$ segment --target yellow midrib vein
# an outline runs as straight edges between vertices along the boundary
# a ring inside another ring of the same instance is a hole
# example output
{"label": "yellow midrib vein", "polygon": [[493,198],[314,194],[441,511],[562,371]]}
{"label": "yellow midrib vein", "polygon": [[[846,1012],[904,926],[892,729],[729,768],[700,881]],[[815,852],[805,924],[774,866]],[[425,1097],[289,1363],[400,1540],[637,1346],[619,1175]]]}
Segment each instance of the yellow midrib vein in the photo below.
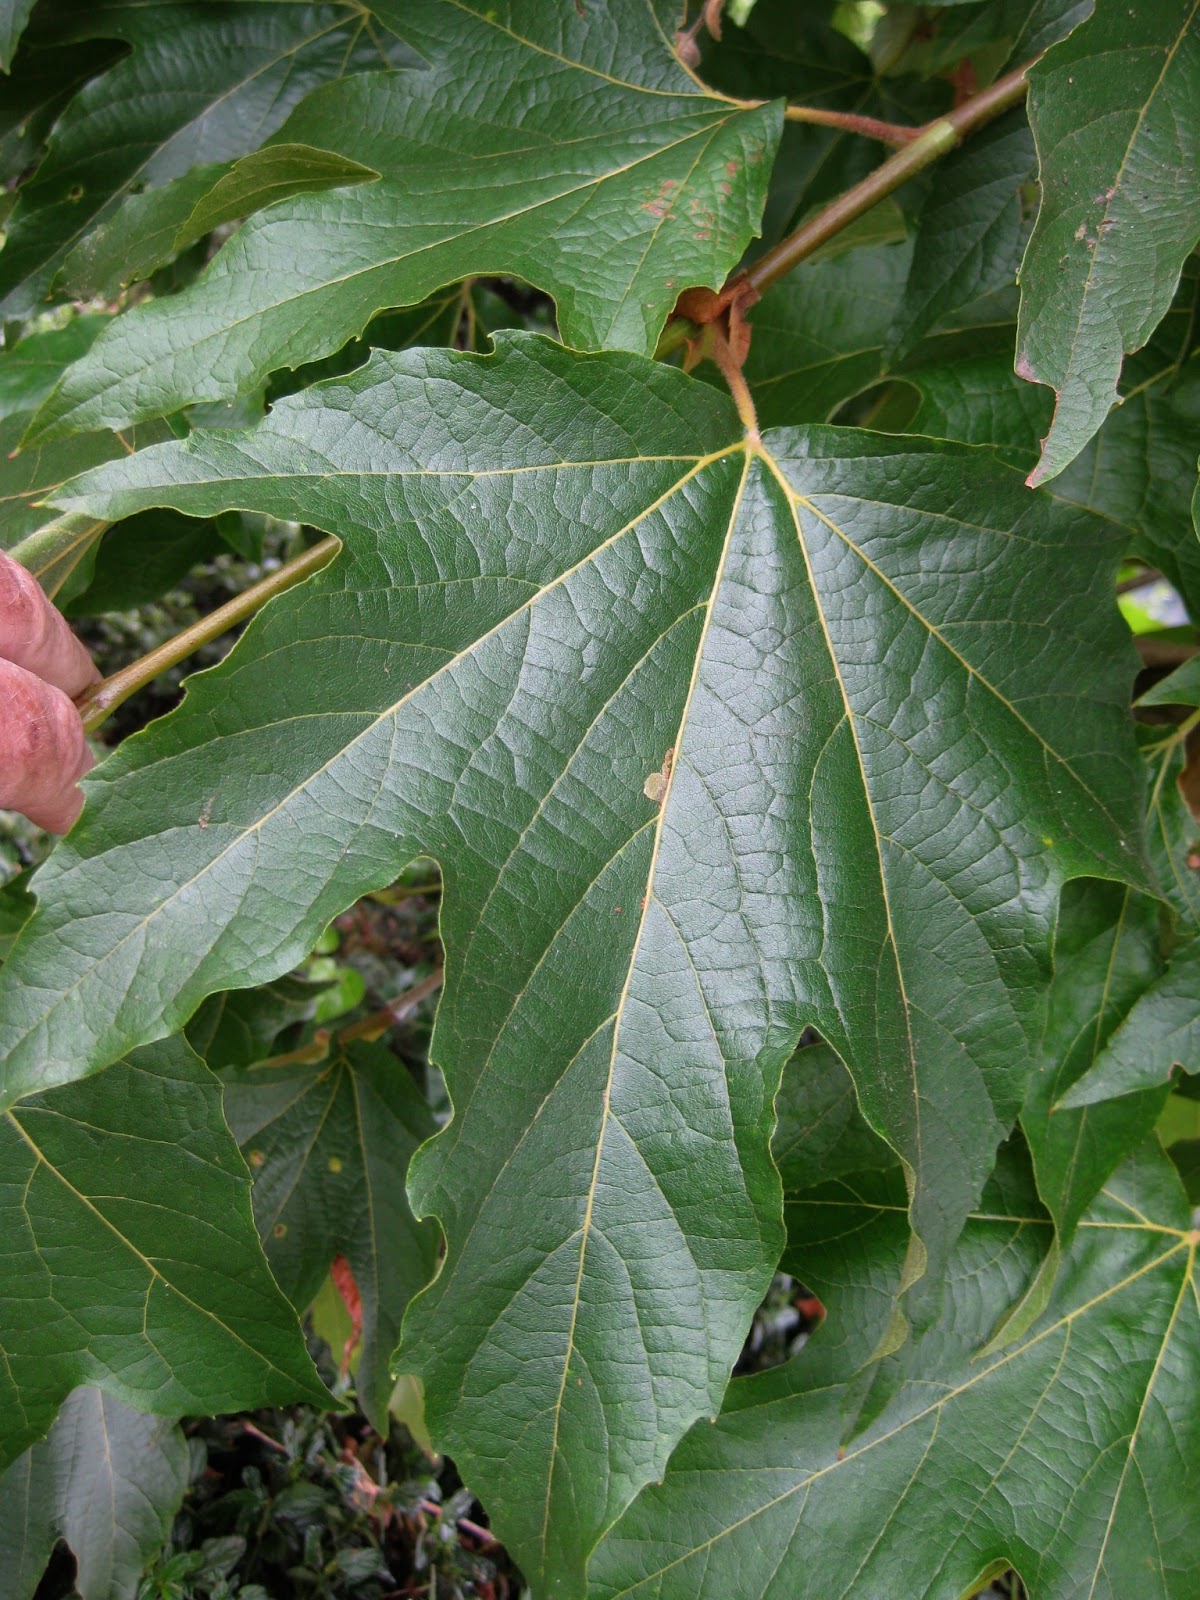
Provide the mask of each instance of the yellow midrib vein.
{"label": "yellow midrib vein", "polygon": [[730,510],[725,537],[710,589],[710,599],[694,655],[692,672],[680,717],[675,745],[676,758],[667,777],[650,852],[650,865],[638,923],[622,988],[617,1002],[594,1161],[580,1233],[579,1258],[560,1384],[554,1409],[541,1537],[543,1569],[547,1561],[554,1476],[559,1455],[558,1436],[579,1312],[587,1250],[611,1105],[611,1094],[620,1038],[621,1026],[654,893],[654,882],[660,851],[663,827],[671,801],[675,777],[681,763],[679,755],[704,657],[704,647],[711,624],[714,597],[718,594],[731,545],[753,456],[747,450],[741,478]]}

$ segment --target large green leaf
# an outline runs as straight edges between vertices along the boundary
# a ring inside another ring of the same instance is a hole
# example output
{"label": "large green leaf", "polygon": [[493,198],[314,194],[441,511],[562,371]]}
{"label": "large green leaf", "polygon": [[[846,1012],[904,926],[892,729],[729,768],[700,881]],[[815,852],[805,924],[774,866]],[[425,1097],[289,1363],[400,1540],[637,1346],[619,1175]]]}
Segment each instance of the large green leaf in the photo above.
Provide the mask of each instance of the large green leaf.
{"label": "large green leaf", "polygon": [[778,1187],[767,1146],[775,1081],[804,1024],[813,1023],[849,1065],[868,1118],[909,1164],[918,1246],[909,1275],[943,1259],[1019,1107],[1038,1017],[1054,908],[1064,875],[1135,873],[1137,763],[1125,710],[1130,670],[1112,597],[1113,541],[1086,515],[1056,513],[987,452],[818,427],[746,445],[726,399],[704,385],[633,356],[577,357],[542,339],[508,336],[490,359],[430,351],[376,355],[364,370],[281,401],[258,428],[148,450],[79,482],[68,508],[115,517],[164,501],[198,516],[239,505],[337,530],[344,556],[261,615],[220,670],[193,680],[183,710],[130,742],[89,783],[93,803],[38,878],[41,905],[4,971],[0,1031],[5,1100],[100,1067],[132,1043],[183,1023],[207,992],[269,979],[302,958],[328,920],[419,852],[442,861],[447,983],[434,1043],[457,1113],[413,1168],[414,1208],[441,1218],[449,1240],[440,1276],[408,1314],[403,1362],[425,1379],[431,1430],[480,1491],[527,1573],[576,1585],[587,1550],[694,1418],[715,1410],[750,1315],[779,1253]]}
{"label": "large green leaf", "polygon": [[250,1212],[249,1175],[222,1118],[219,1084],[184,1044],[172,1040],[136,1053],[90,1083],[69,1085],[11,1108],[0,1127],[0,1209],[5,1247],[0,1269],[0,1461],[4,1466],[46,1433],[67,1393],[80,1384],[92,1384],[139,1410],[170,1416],[328,1397],[310,1365],[295,1315],[267,1272]]}
{"label": "large green leaf", "polygon": [[984,1356],[979,1348],[1035,1271],[1046,1236],[1031,1183],[995,1185],[960,1241],[948,1280],[945,1317],[912,1354],[898,1391],[864,1431],[846,1440],[864,1342],[851,1334],[855,1320],[879,1320],[896,1267],[894,1211],[865,1184],[814,1191],[807,1199],[814,1241],[805,1275],[829,1308],[827,1320],[804,1351],[784,1368],[735,1383],[717,1426],[698,1426],[676,1451],[662,1486],[646,1490],[596,1554],[591,1593],[599,1600],[652,1594],[658,1600],[723,1600],[734,1594],[793,1600],[849,1594],[948,1597],[975,1593],[988,1577],[1012,1565],[1036,1600],[1072,1600],[1082,1595],[1189,1597],[1195,1593],[1200,1415],[1194,1376],[1200,1357],[1194,1230],[1177,1178],[1159,1149],[1149,1146],[1117,1176],[1081,1226],[1048,1311],[1018,1345]]}
{"label": "large green leaf", "polygon": [[84,1600],[135,1600],[142,1569],[164,1543],[187,1486],[190,1465],[188,1446],[177,1424],[163,1418],[143,1415],[96,1389],[81,1386],[66,1398],[46,1440],[21,1455],[0,1479],[0,1569],[5,1577],[5,1600],[32,1600],[54,1545],[60,1536],[72,1550],[76,1564],[74,1591]]}
{"label": "large green leaf", "polygon": [[8,229],[0,270],[0,307],[7,316],[27,314],[38,305],[65,255],[123,197],[140,185],[155,188],[201,162],[226,161],[250,152],[280,126],[293,106],[312,88],[351,66],[382,59],[363,34],[363,13],[348,5],[273,4],[254,0],[209,0],[205,5],[121,1],[98,5],[71,0],[53,14],[53,42],[116,39],[130,44],[131,52],[75,96],[55,125],[45,160],[23,187]]}
{"label": "large green leaf", "polygon": [[312,1302],[338,1253],[347,1259],[361,1296],[363,1348],[356,1379],[357,1399],[376,1429],[386,1434],[388,1400],[394,1385],[389,1368],[407,1301],[431,1279],[437,1262],[438,1230],[433,1224],[415,1222],[404,1190],[409,1162],[416,1147],[436,1131],[430,1111],[405,1066],[383,1046],[347,1046],[325,1063],[241,1074],[225,1080],[225,1106],[230,1125],[254,1173],[253,1203],[263,1245],[277,1282],[301,1312]]}
{"label": "large green leaf", "polygon": [[375,9],[432,64],[423,71],[364,75],[324,87],[289,119],[284,138],[338,152],[384,174],[378,183],[283,203],[247,223],[190,291],[123,316],[47,402],[32,432],[45,437],[175,411],[189,401],[222,399],[253,388],[273,370],[330,355],[383,308],[417,303],[439,287],[471,273],[507,273],[527,279],[555,296],[563,337],[574,345],[651,351],[679,291],[692,284],[719,287],[757,228],[782,115],[778,105],[746,110],[702,89],[670,53],[666,5],[627,0],[578,12],[532,0],[511,0],[480,14],[458,0],[404,0]]}
{"label": "large green leaf", "polygon": [[1042,202],[1021,270],[1022,294],[1017,369],[1022,377],[1054,388],[1055,415],[1030,481],[1037,484],[1062,472],[1092,438],[1117,400],[1123,355],[1144,345],[1171,303],[1182,264],[1200,234],[1200,29],[1197,0],[1097,0],[1093,16],[1030,70],[1030,117],[1038,152]]}

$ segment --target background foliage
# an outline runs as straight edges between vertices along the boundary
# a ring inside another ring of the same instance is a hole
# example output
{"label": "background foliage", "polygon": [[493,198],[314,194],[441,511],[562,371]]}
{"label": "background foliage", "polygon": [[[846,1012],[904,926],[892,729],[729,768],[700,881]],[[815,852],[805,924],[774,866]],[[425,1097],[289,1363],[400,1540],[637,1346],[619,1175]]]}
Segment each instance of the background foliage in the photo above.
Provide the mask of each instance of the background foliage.
{"label": "background foliage", "polygon": [[111,674],[82,709],[108,750],[73,833],[56,847],[14,824],[0,884],[0,1468],[0,1563],[15,1593],[258,1599],[263,1595],[697,1596],[980,1592],[1195,1595],[1197,1430],[1198,834],[1197,266],[1200,27],[1190,0],[970,0],[952,4],[580,3],[38,3],[0,7],[0,167],[3,171],[0,546],[37,572]]}

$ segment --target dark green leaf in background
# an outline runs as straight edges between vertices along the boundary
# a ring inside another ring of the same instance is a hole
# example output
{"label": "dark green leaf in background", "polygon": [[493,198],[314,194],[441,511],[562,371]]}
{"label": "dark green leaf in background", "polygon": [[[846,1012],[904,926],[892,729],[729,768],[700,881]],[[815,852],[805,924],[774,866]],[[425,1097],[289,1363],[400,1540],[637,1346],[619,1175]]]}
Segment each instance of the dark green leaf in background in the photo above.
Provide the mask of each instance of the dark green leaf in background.
{"label": "dark green leaf in background", "polygon": [[257,3],[252,0],[210,0],[203,5],[68,2],[46,20],[51,43],[114,39],[130,44],[130,53],[76,95],[55,125],[45,160],[21,189],[0,262],[0,307],[7,316],[26,315],[38,307],[66,253],[122,198],[140,186],[157,187],[200,163],[230,160],[250,152],[279,127],[291,109],[311,88],[353,66],[385,60],[373,43],[362,12],[347,6]]}
{"label": "dark green leaf in background", "polygon": [[363,1349],[356,1376],[356,1399],[377,1430],[387,1433],[387,1405],[393,1386],[389,1365],[406,1305],[434,1274],[440,1232],[433,1223],[416,1223],[405,1191],[408,1163],[416,1147],[436,1131],[430,1111],[405,1066],[383,1046],[355,1044],[318,1065],[254,1070],[224,1080],[226,1115],[254,1176],[253,1204],[263,1246],[277,1282],[301,1312],[312,1302],[338,1253],[347,1259],[361,1296]]}
{"label": "dark green leaf in background", "polygon": [[250,1212],[249,1175],[222,1118],[219,1084],[188,1048],[177,1040],[153,1046],[113,1066],[102,1077],[28,1100],[5,1115],[0,1134],[0,1410],[0,1460],[5,1466],[46,1433],[66,1395],[80,1384],[93,1384],[141,1410],[171,1417],[297,1400],[328,1401],[306,1354],[296,1317],[267,1272]]}
{"label": "dark green leaf in background", "polygon": [[939,165],[919,216],[911,269],[887,345],[889,363],[910,352],[921,336],[961,307],[1014,282],[1024,236],[1021,188],[1032,177],[1034,165],[1033,141],[1022,107],[1008,113]]}
{"label": "dark green leaf in background", "polygon": [[[717,1426],[699,1425],[676,1451],[662,1486],[647,1489],[602,1545],[592,1566],[595,1600],[654,1595],[655,1600],[718,1600],[749,1593],[767,1600],[825,1600],[832,1594],[968,1595],[1011,1565],[1036,1600],[1070,1600],[1081,1595],[1188,1597],[1194,1593],[1200,1418],[1193,1377],[1200,1354],[1195,1272],[1196,1237],[1178,1180],[1159,1149],[1151,1144],[1118,1173],[1079,1229],[1048,1311],[1017,1345],[997,1354],[979,1355],[991,1331],[1036,1272],[1047,1232],[1031,1182],[1003,1166],[958,1245],[948,1282],[945,1320],[914,1349],[896,1394],[865,1430],[847,1439],[863,1345],[851,1332],[871,1319],[871,1290],[897,1270],[892,1210],[877,1178],[813,1191],[809,1281],[829,1313],[807,1348],[782,1369],[735,1382]],[[874,1320],[882,1317],[887,1296],[875,1294]]]}
{"label": "dark green leaf in background", "polygon": [[771,1149],[786,1193],[808,1189],[845,1173],[897,1167],[895,1153],[868,1127],[859,1110],[852,1079],[836,1053],[822,1042],[803,1047],[785,1067],[776,1101],[777,1122]]}
{"label": "dark green leaf in background", "polygon": [[27,24],[36,0],[0,0],[0,69],[6,73],[10,72],[19,39]]}
{"label": "dark green leaf in background", "polygon": [[782,118],[778,105],[746,110],[702,89],[672,55],[668,25],[642,0],[619,0],[602,8],[546,7],[541,0],[513,0],[479,15],[452,0],[407,0],[376,9],[430,64],[424,71],[361,75],[326,87],[290,117],[284,138],[337,152],[384,174],[380,182],[283,203],[245,224],[191,291],[132,311],[64,380],[34,427],[40,437],[173,412],[191,401],[224,399],[252,389],[275,369],[332,355],[382,308],[412,304],[467,273],[513,273],[555,296],[563,339],[575,345],[651,351],[678,293],[695,283],[719,288],[757,228]]}
{"label": "dark green leaf in background", "polygon": [[1122,885],[1081,881],[1064,888],[1055,943],[1055,966],[1045,1031],[1021,1119],[1033,1160],[1039,1195],[1055,1222],[1056,1236],[1040,1285],[1048,1290],[1062,1251],[1068,1248],[1079,1220],[1115,1168],[1153,1131],[1165,1098],[1165,1088],[1069,1111],[1058,1105],[1068,1087],[1092,1068],[1114,1030],[1162,972],[1159,903]]}
{"label": "dark green leaf in background", "polygon": [[244,991],[227,991],[210,996],[192,1017],[185,1032],[189,1043],[214,1072],[249,1067],[269,1057],[281,1032],[289,1026],[311,1019],[327,984],[288,974],[266,985]]}
{"label": "dark green leaf in background", "polygon": [[76,1561],[75,1591],[82,1600],[134,1600],[143,1568],[164,1543],[188,1482],[189,1454],[186,1440],[175,1422],[137,1412],[97,1389],[81,1386],[66,1398],[46,1440],[19,1457],[0,1480],[0,1562],[5,1600],[31,1600],[57,1538],[64,1538]]}
{"label": "dark green leaf in background", "polygon": [[827,421],[842,403],[877,381],[883,371],[884,347],[911,264],[910,244],[873,245],[832,259],[811,263],[770,289],[754,310],[752,345],[744,368],[762,426]]}
{"label": "dark green leaf in background", "polygon": [[1030,482],[1054,478],[1080,453],[1117,400],[1123,354],[1143,347],[1170,305],[1183,261],[1200,237],[1200,35],[1197,0],[1096,0],[1094,15],[1031,69],[1029,112],[1039,156],[1040,210],[1021,270],[1022,297],[1016,369],[1022,377],[1054,388],[1055,416]]}

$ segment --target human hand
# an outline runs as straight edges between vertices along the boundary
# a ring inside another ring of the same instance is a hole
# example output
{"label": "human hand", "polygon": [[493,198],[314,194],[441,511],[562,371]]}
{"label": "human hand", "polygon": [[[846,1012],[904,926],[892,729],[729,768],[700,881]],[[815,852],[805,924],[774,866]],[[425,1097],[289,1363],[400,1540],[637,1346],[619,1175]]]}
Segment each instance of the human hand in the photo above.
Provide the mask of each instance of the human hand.
{"label": "human hand", "polygon": [[36,825],[56,833],[66,833],[77,817],[84,801],[77,780],[93,765],[74,697],[99,677],[91,658],[27,570],[0,551],[0,808],[20,811]]}

